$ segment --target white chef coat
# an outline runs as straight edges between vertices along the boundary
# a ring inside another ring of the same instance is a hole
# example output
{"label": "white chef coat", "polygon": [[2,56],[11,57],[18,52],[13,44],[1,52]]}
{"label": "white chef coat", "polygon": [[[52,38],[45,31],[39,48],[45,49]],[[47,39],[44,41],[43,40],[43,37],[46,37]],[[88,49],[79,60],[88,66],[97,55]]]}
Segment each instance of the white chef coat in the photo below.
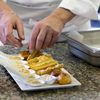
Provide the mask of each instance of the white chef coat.
{"label": "white chef coat", "polygon": [[74,13],[75,14],[77,15],[72,19],[72,20],[67,23],[66,24],[63,30],[64,31],[66,32],[70,30],[71,28],[74,29],[74,28],[78,30],[82,30],[86,29],[85,30],[89,28],[90,26],[90,24],[88,20],[91,19],[97,19],[97,11],[100,4],[100,0],[7,0],[8,3],[16,13],[20,16],[23,21],[25,26],[28,27],[32,28],[37,21],[42,19],[50,14],[55,8],[60,7],[67,9],[68,9]]}

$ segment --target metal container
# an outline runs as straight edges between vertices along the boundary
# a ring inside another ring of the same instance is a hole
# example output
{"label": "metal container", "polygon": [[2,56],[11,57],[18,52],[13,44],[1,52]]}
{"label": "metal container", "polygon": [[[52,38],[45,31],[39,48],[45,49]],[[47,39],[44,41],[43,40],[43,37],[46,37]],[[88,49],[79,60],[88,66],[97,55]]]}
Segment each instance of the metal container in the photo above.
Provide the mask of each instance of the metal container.
{"label": "metal container", "polygon": [[72,32],[71,35],[69,32],[68,39],[68,46],[71,53],[80,58],[86,61],[91,64],[96,66],[100,66],[100,30],[96,30],[94,31],[80,32],[80,34],[76,32]]}

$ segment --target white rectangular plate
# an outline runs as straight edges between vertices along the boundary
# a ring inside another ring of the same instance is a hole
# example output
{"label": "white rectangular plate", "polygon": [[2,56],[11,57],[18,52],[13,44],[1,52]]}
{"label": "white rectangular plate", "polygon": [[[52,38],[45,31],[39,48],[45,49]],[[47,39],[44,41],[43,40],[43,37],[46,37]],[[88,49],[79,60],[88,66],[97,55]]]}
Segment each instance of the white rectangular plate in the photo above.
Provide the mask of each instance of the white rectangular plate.
{"label": "white rectangular plate", "polygon": [[[70,84],[62,85],[55,84],[51,85],[47,85],[37,86],[31,86],[30,84],[26,84],[23,80],[22,81],[20,77],[21,77],[19,73],[17,72],[15,72],[17,71],[13,68],[17,66],[14,66],[14,62],[6,57],[5,58],[5,54],[1,52],[0,53],[0,64],[2,64],[12,77],[15,81],[19,87],[22,91],[33,91],[40,90],[53,89],[62,88],[66,88],[75,86],[79,86],[82,84],[69,73],[64,69],[66,72],[67,73],[70,75],[72,82]],[[5,61],[7,61],[8,59],[8,62],[5,63]]]}
{"label": "white rectangular plate", "polygon": [[35,87],[28,85],[26,85],[23,81],[19,81],[21,80],[15,77],[17,76],[15,75],[9,70],[7,70],[12,77],[15,81],[22,91],[28,91],[41,90],[51,89],[64,88],[72,87],[76,86],[80,86],[82,84],[70,74],[68,75],[70,75],[72,80],[71,84],[61,85],[56,85],[58,84],[52,85],[45,85],[36,87],[35,85]]}

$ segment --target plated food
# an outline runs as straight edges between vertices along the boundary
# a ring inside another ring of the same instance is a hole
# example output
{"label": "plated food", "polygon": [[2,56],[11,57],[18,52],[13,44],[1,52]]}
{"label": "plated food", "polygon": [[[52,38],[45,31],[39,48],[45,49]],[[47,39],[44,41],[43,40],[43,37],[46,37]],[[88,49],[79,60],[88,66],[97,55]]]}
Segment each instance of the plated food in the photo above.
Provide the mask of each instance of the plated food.
{"label": "plated food", "polygon": [[35,50],[31,53],[28,52],[30,51],[21,51],[20,54],[21,59],[24,63],[25,66],[35,74],[32,75],[35,75],[36,77],[36,75],[40,77],[36,79],[40,79],[41,80],[45,82],[43,83],[52,84],[58,84],[62,85],[69,84],[71,83],[71,79],[70,75],[69,75],[65,72],[62,70],[64,66],[65,65],[61,64],[56,60],[49,54],[45,54],[39,51],[35,51]]}
{"label": "plated food", "polygon": [[[31,54],[27,51],[21,51],[20,54],[13,55],[2,53],[4,52],[0,52],[0,64],[4,66],[4,67],[12,77],[15,81],[22,91],[28,91],[41,90],[48,89],[65,88],[69,87],[78,86],[82,84],[76,79],[65,69],[64,70],[64,65],[60,63],[56,60],[49,54],[45,54],[37,51],[33,51]],[[7,61],[6,63],[4,62]]]}

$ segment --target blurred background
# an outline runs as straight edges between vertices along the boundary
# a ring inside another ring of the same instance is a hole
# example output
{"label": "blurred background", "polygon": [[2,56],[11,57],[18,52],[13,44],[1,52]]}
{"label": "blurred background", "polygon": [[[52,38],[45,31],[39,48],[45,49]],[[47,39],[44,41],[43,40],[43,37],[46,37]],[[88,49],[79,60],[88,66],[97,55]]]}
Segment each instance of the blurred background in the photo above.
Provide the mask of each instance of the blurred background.
{"label": "blurred background", "polygon": [[100,28],[100,10],[100,6],[98,12],[98,17],[99,19],[97,20],[91,20],[91,27],[96,28]]}

